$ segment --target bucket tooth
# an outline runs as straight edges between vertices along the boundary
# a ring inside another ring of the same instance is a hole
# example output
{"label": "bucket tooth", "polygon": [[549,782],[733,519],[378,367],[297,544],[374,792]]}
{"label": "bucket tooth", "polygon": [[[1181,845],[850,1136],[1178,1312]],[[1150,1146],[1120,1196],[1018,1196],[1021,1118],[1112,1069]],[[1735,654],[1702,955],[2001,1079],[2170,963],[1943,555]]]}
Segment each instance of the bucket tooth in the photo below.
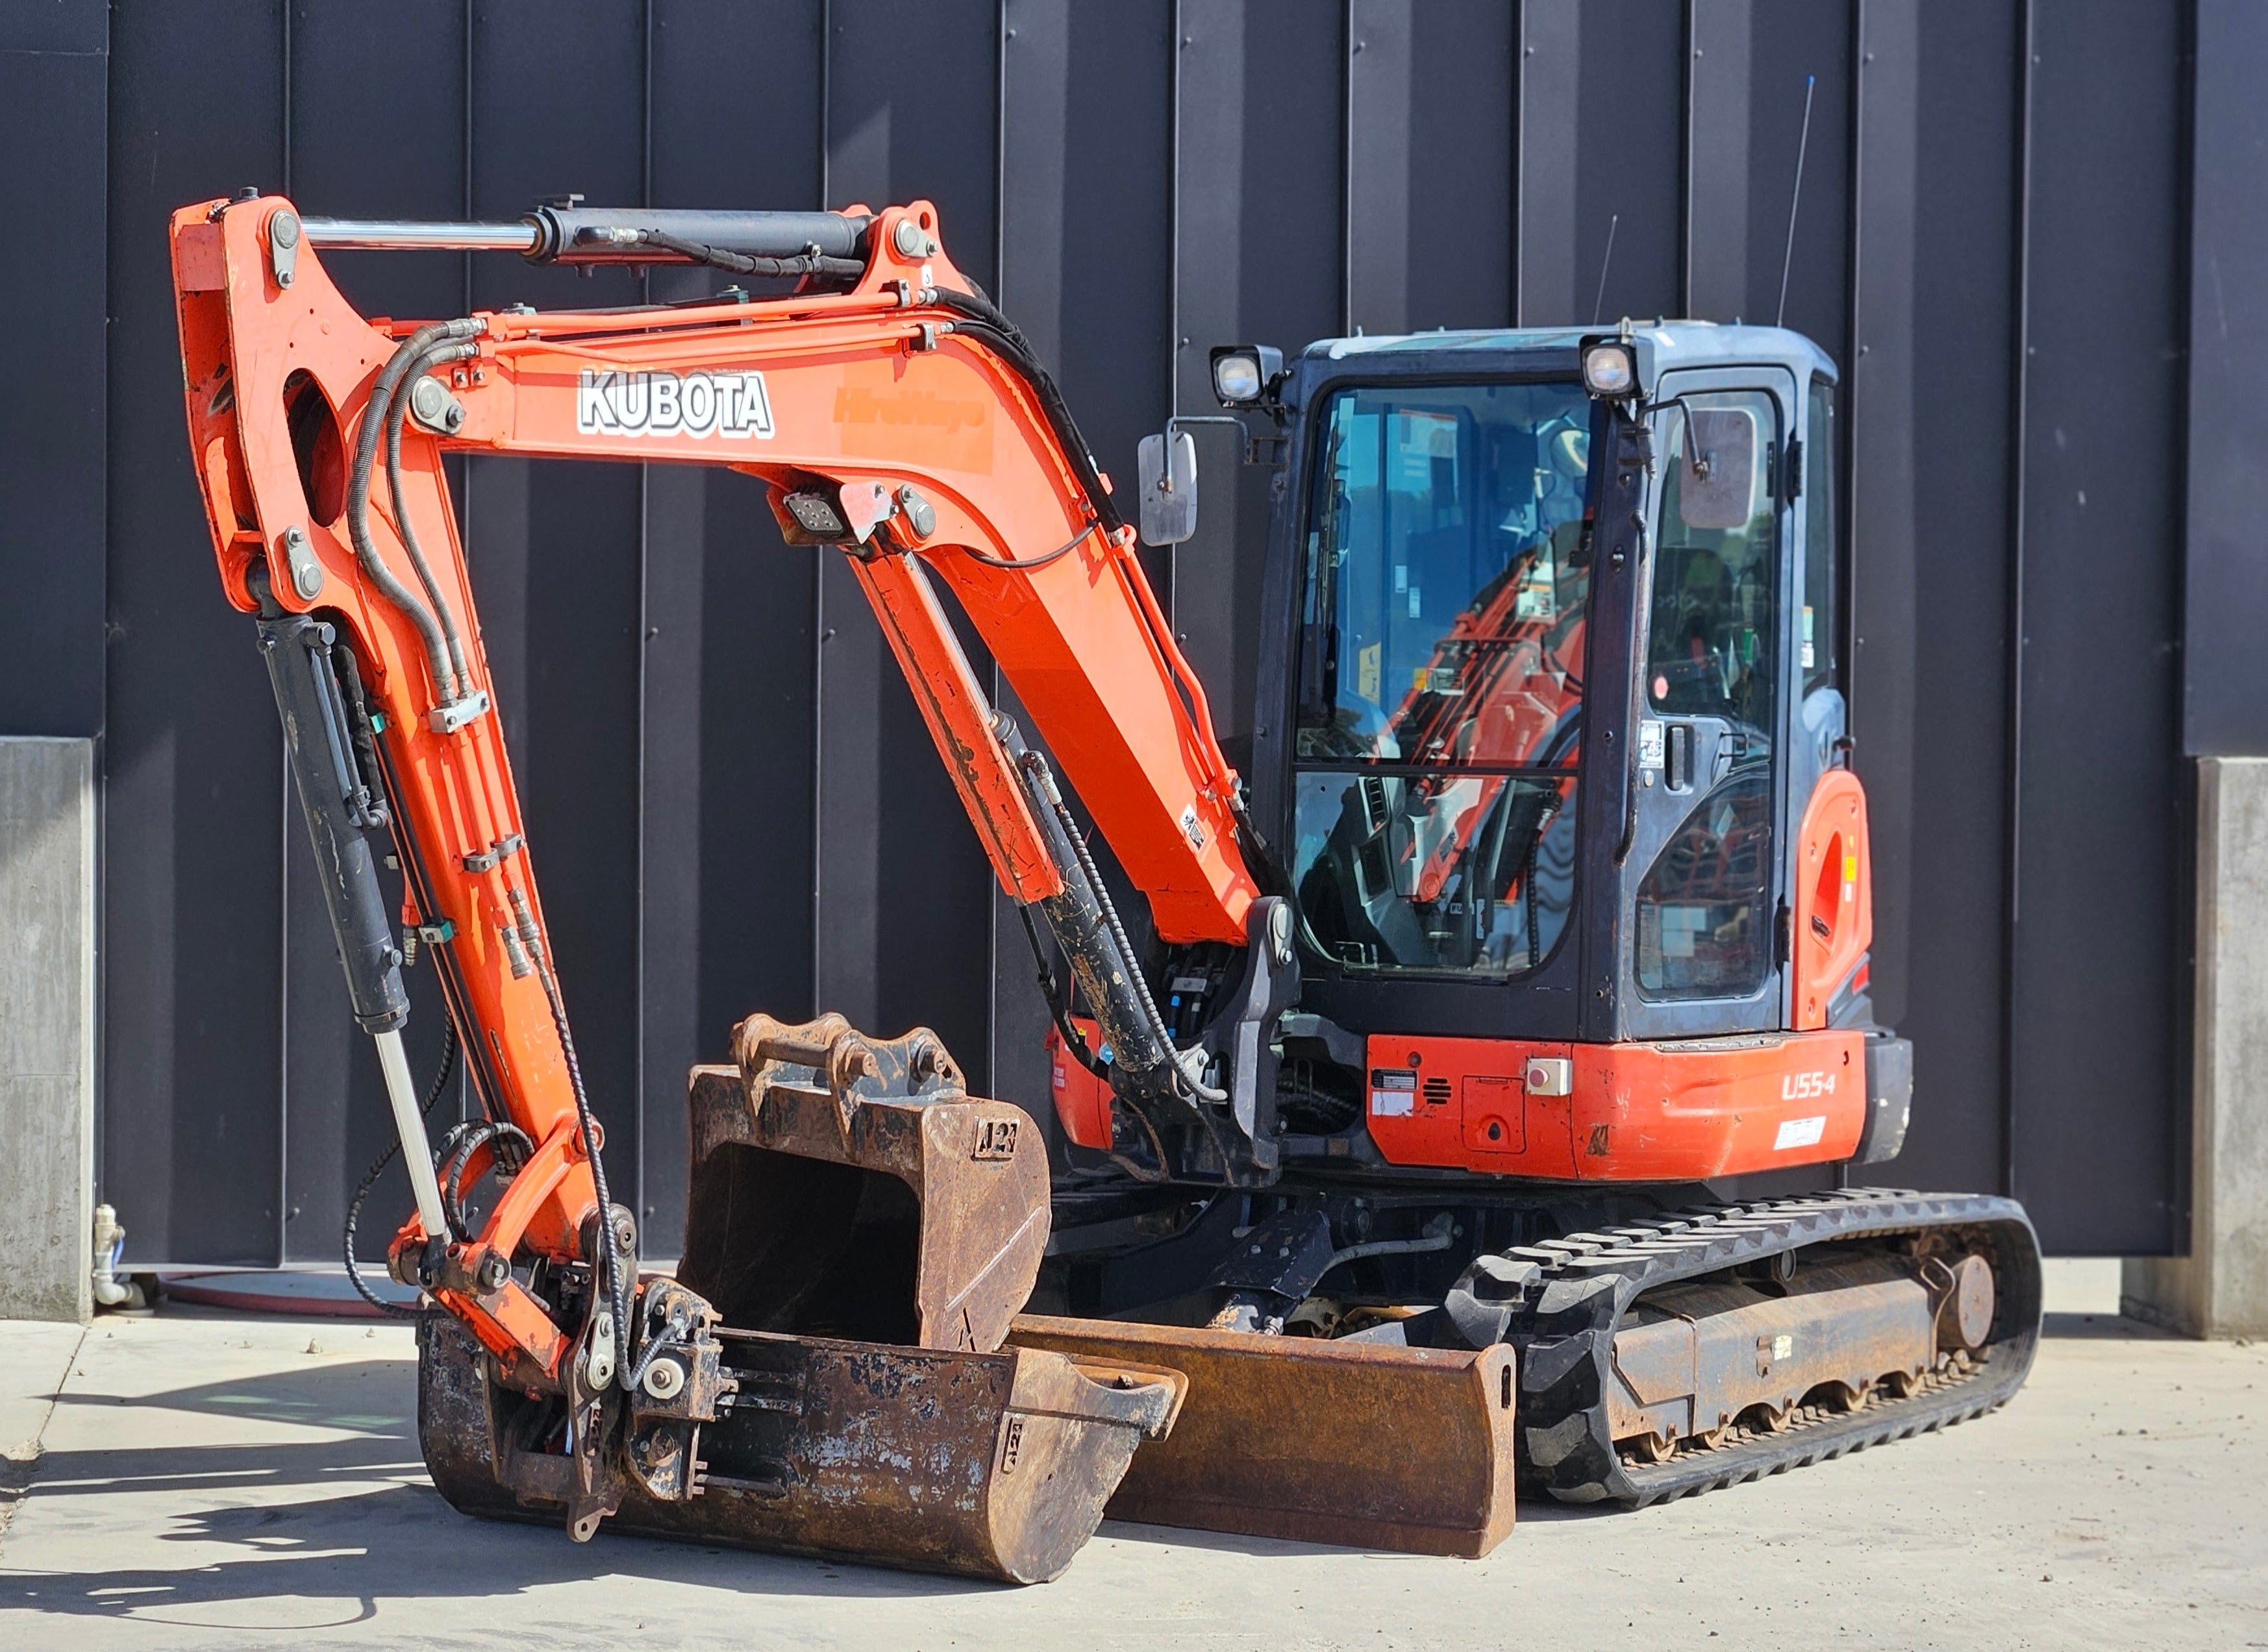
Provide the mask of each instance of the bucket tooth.
{"label": "bucket tooth", "polygon": [[1143,1449],[1108,1505],[1111,1518],[1337,1545],[1468,1557],[1484,1555],[1508,1534],[1514,1519],[1514,1372],[1511,1348],[1441,1349],[1112,1321],[1020,1316],[1011,1331],[1012,1347],[1180,1370],[1189,1384],[1186,1411],[1169,1438]]}

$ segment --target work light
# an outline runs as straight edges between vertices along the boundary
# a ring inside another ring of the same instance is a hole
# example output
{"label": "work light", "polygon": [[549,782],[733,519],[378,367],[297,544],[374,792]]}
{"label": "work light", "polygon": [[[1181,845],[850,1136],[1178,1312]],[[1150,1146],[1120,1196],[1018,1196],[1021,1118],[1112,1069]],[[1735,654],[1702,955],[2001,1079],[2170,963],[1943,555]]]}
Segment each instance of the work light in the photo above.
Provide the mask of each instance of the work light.
{"label": "work light", "polygon": [[1211,353],[1212,378],[1217,398],[1226,407],[1239,407],[1259,401],[1282,370],[1282,351],[1271,347],[1254,345],[1216,346]]}
{"label": "work light", "polygon": [[1622,400],[1636,393],[1637,375],[1634,353],[1627,343],[1611,341],[1593,344],[1582,353],[1582,376],[1587,389],[1593,396],[1613,400]]}

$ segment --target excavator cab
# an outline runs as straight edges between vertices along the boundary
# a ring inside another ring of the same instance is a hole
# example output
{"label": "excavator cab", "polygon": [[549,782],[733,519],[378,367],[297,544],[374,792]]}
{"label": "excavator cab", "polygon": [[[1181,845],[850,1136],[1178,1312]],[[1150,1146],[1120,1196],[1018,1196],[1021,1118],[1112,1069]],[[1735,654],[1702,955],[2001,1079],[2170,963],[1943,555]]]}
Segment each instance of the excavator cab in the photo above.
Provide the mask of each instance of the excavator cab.
{"label": "excavator cab", "polygon": [[[1608,332],[1540,329],[1322,341],[1280,366],[1248,345],[1213,353],[1222,404],[1278,434],[1248,451],[1280,463],[1263,590],[1249,815],[1276,849],[1296,942],[1298,997],[1276,1024],[1271,1186],[1212,1200],[1201,1218],[1146,1248],[1057,1268],[1067,1304],[1124,1318],[1174,1318],[1190,1301],[1143,1301],[1198,1278],[1210,1327],[1158,1338],[1263,1334],[1402,1352],[1511,1346],[1520,1483],[1570,1501],[1638,1503],[1739,1479],[1991,1408],[2023,1380],[2038,1322],[2037,1253],[2021,1209],[2007,1200],[1846,1189],[1742,1200],[1739,1176],[1889,1160],[1902,1146],[1912,1083],[1910,1046],[1873,1020],[1869,837],[1839,685],[1832,364],[1809,340],[1781,329],[1668,321]],[[1203,1424],[1144,1450],[1113,1508],[1183,1509]],[[1445,1437],[1485,1414],[1404,1377],[1402,1437]],[[1190,1357],[1192,1420],[1236,1404],[1221,1372]],[[1132,1355],[1155,1344],[1050,1327],[1041,1347]],[[1074,1140],[1094,1141],[1094,1112],[1064,1111]],[[1167,947],[1159,971],[1179,981],[1188,960]]]}
{"label": "excavator cab", "polygon": [[[1902,1142],[1911,1070],[1907,1046],[1873,1024],[1867,986],[1869,849],[1838,682],[1832,363],[1808,339],[1782,329],[1672,321],[1604,334],[1557,328],[1323,341],[1292,359],[1246,344],[1212,352],[1221,405],[1274,430],[1247,452],[1280,463],[1262,607],[1292,620],[1261,635],[1251,814],[1279,851],[1298,942],[1299,1001],[1285,1049],[1303,1076],[1278,1095],[1276,1149],[1286,1161],[1375,1153],[1384,1163],[1609,1180],[1652,1179],[1670,1158],[1716,1177],[1831,1159],[1888,1159]],[[1784,1099],[1721,1056],[1694,1081],[1722,1104],[1696,1112],[1681,1097],[1641,1120],[1505,1104],[1502,1083],[1527,1089],[1526,1061],[1576,1061],[1579,1048],[1832,1030],[1852,1032]],[[1357,1047],[1414,1036],[1499,1042],[1497,1073],[1424,1074],[1423,1053]],[[1145,498],[1161,484],[1194,526],[1195,470],[1173,428],[1145,445]]]}

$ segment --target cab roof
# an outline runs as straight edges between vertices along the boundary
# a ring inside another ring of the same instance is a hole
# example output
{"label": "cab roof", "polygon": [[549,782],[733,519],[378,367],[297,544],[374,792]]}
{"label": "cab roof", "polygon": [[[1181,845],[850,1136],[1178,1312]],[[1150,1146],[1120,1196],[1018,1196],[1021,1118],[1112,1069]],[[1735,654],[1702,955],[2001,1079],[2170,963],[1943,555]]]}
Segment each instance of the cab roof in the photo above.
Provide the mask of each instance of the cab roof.
{"label": "cab roof", "polygon": [[[1807,336],[1788,328],[1680,319],[1631,326],[1631,338],[1647,343],[1654,372],[1722,364],[1773,364],[1786,367],[1800,383],[1816,377],[1833,383],[1839,378],[1833,360]],[[1300,355],[1301,364],[1342,363],[1373,356],[1407,371],[1414,356],[1488,355],[1498,357],[1535,356],[1538,367],[1572,366],[1572,356],[1582,340],[1611,335],[1615,327],[1481,329],[1357,336],[1316,341]]]}

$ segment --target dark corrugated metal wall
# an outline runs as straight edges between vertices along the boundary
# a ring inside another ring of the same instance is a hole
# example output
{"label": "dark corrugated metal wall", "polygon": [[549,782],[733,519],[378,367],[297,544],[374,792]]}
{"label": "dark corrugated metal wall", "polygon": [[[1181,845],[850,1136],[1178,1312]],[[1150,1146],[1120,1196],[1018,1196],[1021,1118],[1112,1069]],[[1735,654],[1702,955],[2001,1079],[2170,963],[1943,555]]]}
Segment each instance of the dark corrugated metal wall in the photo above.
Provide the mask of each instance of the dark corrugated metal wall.
{"label": "dark corrugated metal wall", "polygon": [[[2238,0],[406,0],[380,9],[342,0],[55,0],[0,18],[6,152],[52,253],[1,273],[18,313],[54,319],[20,340],[0,488],[10,601],[0,615],[0,729],[104,737],[104,1182],[143,1258],[248,1262],[330,1255],[347,1193],[386,1135],[376,1074],[347,1019],[248,628],[218,599],[186,456],[161,226],[173,205],[256,182],[322,214],[501,217],[569,188],[599,202],[798,207],[933,197],[958,262],[993,287],[1042,349],[1110,469],[1173,407],[1204,411],[1204,347],[1218,341],[1675,313],[1769,320],[1778,308],[1807,77],[1816,80],[1785,314],[1845,363],[1845,492],[1859,545],[1852,674],[1859,753],[1878,822],[1878,1004],[1918,1042],[1920,1107],[1902,1180],[2016,1189],[2058,1248],[2140,1253],[2179,1243],[2186,914],[2182,707],[2211,750],[2268,749],[2259,721],[2183,673],[2185,517],[2200,488],[2190,438],[2191,35],[2213,26],[2232,43],[2223,105],[2268,59]],[[746,1010],[838,1009],[882,1032],[928,1021],[998,1093],[1043,1106],[1038,1006],[1016,934],[857,590],[839,566],[781,547],[753,482],[718,474],[476,459],[459,477],[482,617],[586,1071],[661,1250],[681,1214],[682,1076]],[[1263,475],[1234,476],[1225,438],[1208,431],[1208,525],[1156,569],[1234,751],[1249,738]],[[372,314],[629,300],[635,283],[446,256],[335,258],[347,291]],[[2232,226],[2268,176],[2257,134],[2210,196]],[[2243,592],[2242,517],[2221,513],[2215,589]],[[2242,658],[2241,630],[2191,590],[2187,621]],[[437,1033],[429,988],[412,1048],[430,1063]],[[654,297],[701,290],[701,276],[657,272]],[[2258,464],[2259,442],[2220,454],[2224,473]],[[2251,417],[2228,374],[2213,411]]]}

